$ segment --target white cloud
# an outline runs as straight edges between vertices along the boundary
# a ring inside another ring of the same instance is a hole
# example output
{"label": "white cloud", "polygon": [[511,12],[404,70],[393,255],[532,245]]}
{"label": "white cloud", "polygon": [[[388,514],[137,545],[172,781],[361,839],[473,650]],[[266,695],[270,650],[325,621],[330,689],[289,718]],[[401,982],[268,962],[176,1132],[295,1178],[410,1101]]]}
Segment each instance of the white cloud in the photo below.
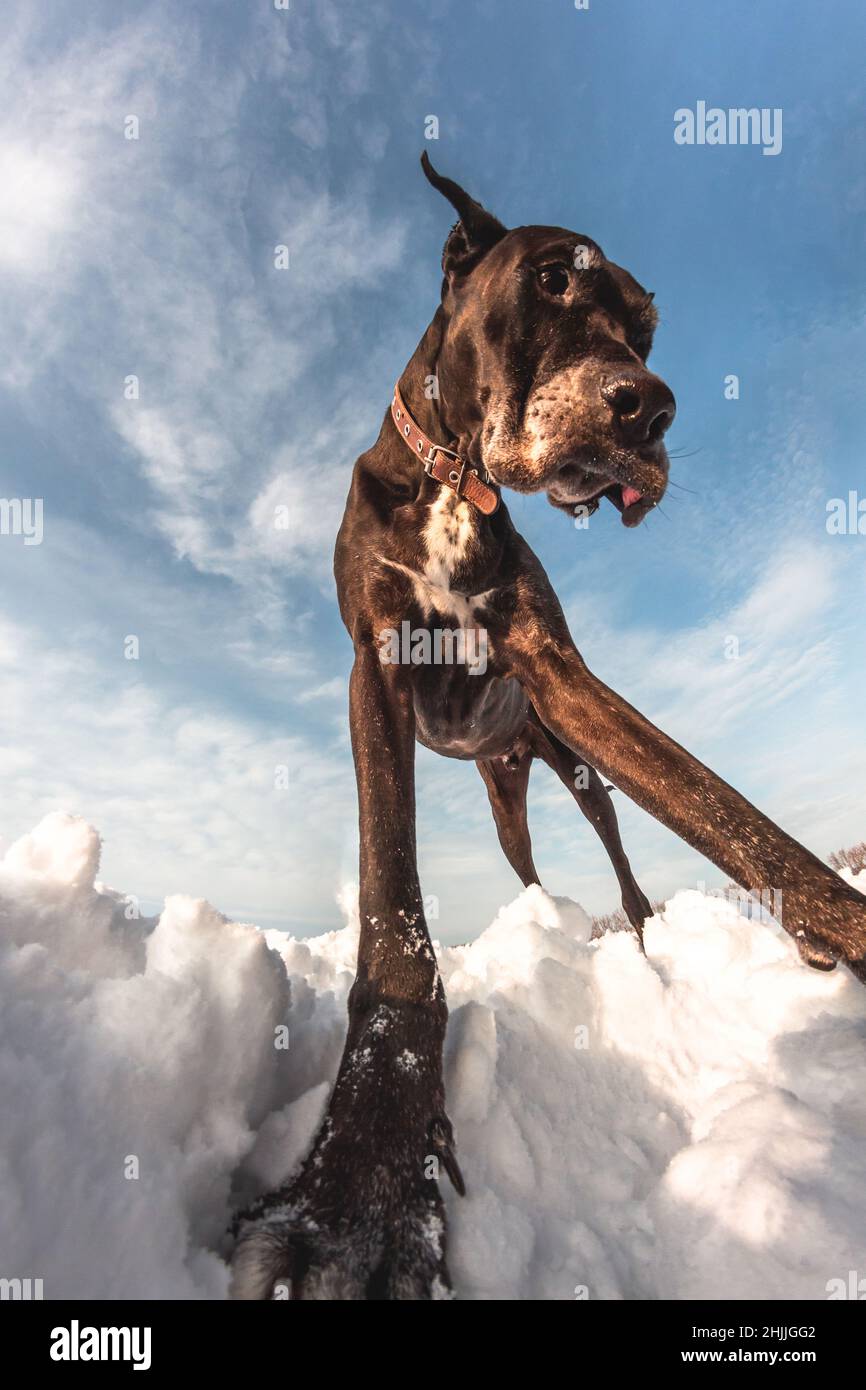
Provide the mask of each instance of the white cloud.
{"label": "white cloud", "polygon": [[[0,130],[0,176],[5,206],[0,218],[0,269],[10,298],[1,368],[6,384],[27,392],[31,410],[42,411],[56,370],[74,379],[74,390],[126,444],[126,456],[152,488],[151,522],[182,557],[204,571],[267,587],[269,571],[303,565],[319,579],[329,570],[330,545],[352,462],[370,429],[363,380],[342,384],[323,426],[300,384],[322,354],[347,333],[346,297],[354,289],[374,286],[401,262],[407,234],[404,219],[380,218],[359,174],[345,196],[329,192],[327,163],[306,176],[263,166],[251,182],[243,116],[278,30],[252,26],[244,58],[212,80],[197,19],[153,6],[123,24],[99,28],[48,58],[33,45],[35,23],[20,25],[4,60],[8,99]],[[301,18],[281,62],[289,70],[333,33],[334,15]],[[262,502],[278,483],[292,491],[291,541],[280,550],[260,516]],[[279,98],[302,117],[309,92],[286,85]],[[274,268],[275,246],[289,246],[290,269]],[[139,139],[123,138],[127,115],[139,118]],[[140,397],[126,399],[125,380],[137,376]]]}
{"label": "white cloud", "polygon": [[43,275],[55,266],[63,230],[77,213],[74,204],[76,181],[72,168],[44,149],[29,149],[22,144],[9,144],[0,149],[0,185],[4,194],[0,209],[0,267],[4,272],[30,276]]}
{"label": "white cloud", "polygon": [[[119,644],[115,661],[98,661],[73,632],[66,645],[44,650],[37,635],[7,621],[0,625],[0,641],[7,654],[0,677],[5,732],[0,740],[0,776],[4,790],[4,824],[10,828],[31,812],[74,811],[92,817],[97,810],[113,843],[103,869],[107,879],[128,882],[145,901],[157,903],[181,875],[193,891],[214,897],[237,912],[272,924],[301,923],[313,930],[330,924],[332,914],[322,881],[337,884],[354,828],[355,808],[350,764],[340,739],[320,740],[297,733],[296,720],[287,717],[282,733],[222,712],[200,695],[194,703],[175,703],[165,689],[150,686],[151,661],[125,662]],[[286,768],[287,788],[277,788],[276,768]]]}

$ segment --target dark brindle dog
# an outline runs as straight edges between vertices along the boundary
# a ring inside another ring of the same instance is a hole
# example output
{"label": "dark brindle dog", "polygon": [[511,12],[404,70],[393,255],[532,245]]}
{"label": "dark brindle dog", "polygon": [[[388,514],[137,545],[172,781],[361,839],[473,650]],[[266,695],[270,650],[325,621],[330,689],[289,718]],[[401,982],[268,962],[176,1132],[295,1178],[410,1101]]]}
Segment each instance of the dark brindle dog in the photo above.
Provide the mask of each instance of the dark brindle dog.
{"label": "dark brindle dog", "polygon": [[[234,1262],[234,1294],[268,1298],[280,1282],[297,1298],[429,1298],[448,1294],[443,1205],[435,1178],[441,1167],[463,1193],[441,1076],[447,1007],[425,922],[415,859],[414,740],[448,756],[475,760],[486,785],[503,850],[525,885],[537,881],[526,822],[526,790],[531,761],[538,756],[559,774],[602,839],[619,879],[624,907],[639,936],[651,908],[631,873],[605,786],[595,769],[746,889],[782,889],[785,927],[808,963],[826,970],[842,959],[866,982],[866,899],[593,675],[581,660],[544,569],[513,526],[498,489],[540,492],[565,511],[610,499],[628,527],[638,524],[665,492],[668,465],[663,438],[676,409],[670,389],[646,367],[656,320],[651,296],[591,240],[557,227],[529,226],[509,231],[456,184],[438,175],[424,157],[424,172],[460,214],[444,248],[442,302],[402,376],[375,445],[357,461],[334,559],[341,612],[354,644],[350,719],[360,807],[360,943],[345,1049],[327,1113],[300,1173],[243,1215]],[[385,663],[381,635],[408,620],[412,630],[481,629],[487,639],[486,666]]]}

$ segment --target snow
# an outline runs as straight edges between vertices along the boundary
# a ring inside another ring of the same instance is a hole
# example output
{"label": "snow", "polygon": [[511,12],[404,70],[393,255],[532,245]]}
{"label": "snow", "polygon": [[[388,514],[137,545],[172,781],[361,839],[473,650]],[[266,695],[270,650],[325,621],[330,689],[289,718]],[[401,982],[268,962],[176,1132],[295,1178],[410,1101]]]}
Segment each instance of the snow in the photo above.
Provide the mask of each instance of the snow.
{"label": "snow", "polygon": [[[504,908],[477,941],[438,951],[450,1003],[446,1085],[468,1196],[462,1200],[448,1190],[451,1268],[460,1298],[827,1298],[828,1282],[866,1269],[866,992],[842,969],[827,975],[809,970],[777,927],[739,916],[733,902],[682,891],[646,926],[647,961],[627,933],[590,940],[590,923],[580,907],[531,887]],[[358,930],[351,891],[341,897],[346,927],[303,941],[229,922],[204,901],[170,896],[158,920],[137,918],[133,900],[98,883],[99,836],[79,818],[53,814],[10,847],[0,867],[0,1246],[3,1277],[43,1278],[46,1298],[223,1298],[227,1288],[225,1232],[233,1205],[278,1181],[302,1157],[323,1111],[341,1050]]]}

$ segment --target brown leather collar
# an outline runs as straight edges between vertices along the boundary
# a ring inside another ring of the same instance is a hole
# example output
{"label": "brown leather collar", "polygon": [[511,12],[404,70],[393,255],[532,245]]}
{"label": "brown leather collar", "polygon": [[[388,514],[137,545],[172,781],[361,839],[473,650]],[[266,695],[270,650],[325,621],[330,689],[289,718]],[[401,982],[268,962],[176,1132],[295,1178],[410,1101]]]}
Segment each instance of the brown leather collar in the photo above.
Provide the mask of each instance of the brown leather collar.
{"label": "brown leather collar", "polygon": [[422,463],[426,474],[439,483],[452,489],[460,498],[464,498],[485,515],[491,515],[498,509],[499,494],[483,480],[476,469],[465,464],[454,450],[432,442],[419,427],[404,404],[397,384],[391,403],[391,416],[402,439]]}

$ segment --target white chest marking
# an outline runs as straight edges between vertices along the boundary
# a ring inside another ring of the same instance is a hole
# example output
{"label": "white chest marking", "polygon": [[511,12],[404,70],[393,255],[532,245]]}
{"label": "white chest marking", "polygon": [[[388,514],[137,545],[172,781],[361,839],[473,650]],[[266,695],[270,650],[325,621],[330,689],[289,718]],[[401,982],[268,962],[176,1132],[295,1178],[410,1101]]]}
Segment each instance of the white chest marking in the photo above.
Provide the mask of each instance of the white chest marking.
{"label": "white chest marking", "polygon": [[422,533],[427,555],[422,573],[381,556],[383,562],[407,575],[412,581],[415,597],[427,617],[433,612],[452,619],[462,628],[476,626],[475,608],[483,606],[493,589],[471,596],[452,590],[451,583],[456,568],[465,558],[475,534],[472,511],[469,504],[442,487],[439,496],[430,508],[427,522]]}
{"label": "white chest marking", "polygon": [[464,558],[474,535],[470,505],[442,488],[439,496],[431,507],[423,535],[428,557],[425,566],[424,574],[430,583],[446,589],[450,589],[450,581],[456,568]]}

